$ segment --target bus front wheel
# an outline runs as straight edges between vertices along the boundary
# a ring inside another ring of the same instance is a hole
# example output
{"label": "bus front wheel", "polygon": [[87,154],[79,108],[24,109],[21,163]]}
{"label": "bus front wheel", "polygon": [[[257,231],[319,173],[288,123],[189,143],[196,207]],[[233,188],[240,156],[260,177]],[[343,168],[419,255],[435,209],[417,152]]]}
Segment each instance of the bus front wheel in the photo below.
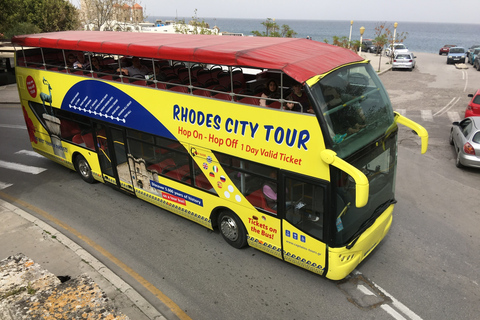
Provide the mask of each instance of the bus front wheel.
{"label": "bus front wheel", "polygon": [[94,181],[93,175],[90,166],[87,161],[82,155],[78,155],[75,160],[75,164],[76,168],[82,179],[88,183],[93,183]]}
{"label": "bus front wheel", "polygon": [[226,242],[232,246],[239,249],[247,245],[246,231],[244,226],[240,219],[231,211],[223,211],[219,216],[218,221],[218,225],[221,233]]}

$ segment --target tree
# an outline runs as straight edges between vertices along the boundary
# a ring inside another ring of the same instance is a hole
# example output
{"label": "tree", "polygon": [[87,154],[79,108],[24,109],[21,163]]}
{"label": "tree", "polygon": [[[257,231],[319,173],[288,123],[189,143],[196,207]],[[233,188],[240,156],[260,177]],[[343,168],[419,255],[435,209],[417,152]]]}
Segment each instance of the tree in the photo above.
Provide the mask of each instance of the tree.
{"label": "tree", "polygon": [[197,9],[194,9],[194,15],[191,20],[187,25],[184,19],[177,21],[175,25],[175,32],[185,34],[214,34],[218,33],[218,29],[210,29],[210,25],[203,20],[201,22],[197,16]]}
{"label": "tree", "polygon": [[265,32],[253,31],[251,33],[256,36],[265,37],[283,37],[292,38],[296,36],[298,34],[287,25],[278,26],[274,19],[270,18],[267,18],[267,20],[261,23],[265,28],[266,30]]}
{"label": "tree", "polygon": [[140,17],[137,17],[137,10],[132,15],[131,9],[136,3],[141,4],[141,2],[133,0],[81,0],[81,8],[82,14],[81,19],[84,24],[88,26],[93,25],[93,29],[98,30],[104,25],[112,22],[129,23],[135,23],[142,22],[146,19],[143,10]]}
{"label": "tree", "polygon": [[2,0],[0,3],[0,32],[5,33],[5,37],[9,38],[14,35],[27,33],[60,31],[65,30],[70,30],[78,28],[78,11],[69,1],[65,0]]}

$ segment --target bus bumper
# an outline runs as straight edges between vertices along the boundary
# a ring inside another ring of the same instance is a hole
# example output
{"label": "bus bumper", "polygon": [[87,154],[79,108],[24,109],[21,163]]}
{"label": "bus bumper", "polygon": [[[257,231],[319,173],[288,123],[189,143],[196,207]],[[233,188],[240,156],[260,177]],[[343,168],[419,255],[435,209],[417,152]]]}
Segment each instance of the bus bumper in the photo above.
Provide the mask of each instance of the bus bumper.
{"label": "bus bumper", "polygon": [[355,244],[350,250],[345,247],[328,249],[328,270],[326,276],[328,279],[335,280],[341,280],[351,273],[361,261],[367,257],[386,235],[391,227],[392,219],[392,214],[394,205],[392,204],[378,217],[374,224],[363,233]]}

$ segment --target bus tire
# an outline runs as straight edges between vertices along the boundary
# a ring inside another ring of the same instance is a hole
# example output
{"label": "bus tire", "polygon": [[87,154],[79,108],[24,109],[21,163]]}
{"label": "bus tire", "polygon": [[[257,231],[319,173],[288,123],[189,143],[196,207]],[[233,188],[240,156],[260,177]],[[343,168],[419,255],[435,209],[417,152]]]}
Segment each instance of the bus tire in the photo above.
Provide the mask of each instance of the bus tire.
{"label": "bus tire", "polygon": [[233,212],[229,211],[224,211],[220,213],[218,220],[218,226],[221,234],[225,241],[235,248],[239,249],[247,245],[246,230],[242,222]]}
{"label": "bus tire", "polygon": [[78,155],[75,159],[75,167],[77,171],[80,175],[82,179],[88,183],[92,183],[95,181],[94,180],[90,165],[89,165],[87,160],[81,155]]}

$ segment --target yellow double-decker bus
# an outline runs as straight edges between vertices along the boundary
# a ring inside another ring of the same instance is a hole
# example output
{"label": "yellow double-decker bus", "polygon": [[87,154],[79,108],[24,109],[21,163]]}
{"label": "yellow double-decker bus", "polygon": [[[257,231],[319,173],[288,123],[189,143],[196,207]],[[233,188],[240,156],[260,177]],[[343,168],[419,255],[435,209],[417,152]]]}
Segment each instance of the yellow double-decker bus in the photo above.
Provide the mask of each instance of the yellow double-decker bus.
{"label": "yellow double-decker bus", "polygon": [[21,102],[33,150],[77,172],[87,182],[99,181],[156,205],[211,229],[218,228],[224,239],[235,248],[250,246],[330,279],[343,279],[380,243],[390,228],[395,200],[398,124],[407,125],[420,136],[422,153],[427,150],[428,135],[425,129],[394,111],[386,91],[370,64],[352,51],[311,40],[251,37],[231,37],[196,35],[69,31],[19,36],[11,39],[16,48],[16,76]]}

